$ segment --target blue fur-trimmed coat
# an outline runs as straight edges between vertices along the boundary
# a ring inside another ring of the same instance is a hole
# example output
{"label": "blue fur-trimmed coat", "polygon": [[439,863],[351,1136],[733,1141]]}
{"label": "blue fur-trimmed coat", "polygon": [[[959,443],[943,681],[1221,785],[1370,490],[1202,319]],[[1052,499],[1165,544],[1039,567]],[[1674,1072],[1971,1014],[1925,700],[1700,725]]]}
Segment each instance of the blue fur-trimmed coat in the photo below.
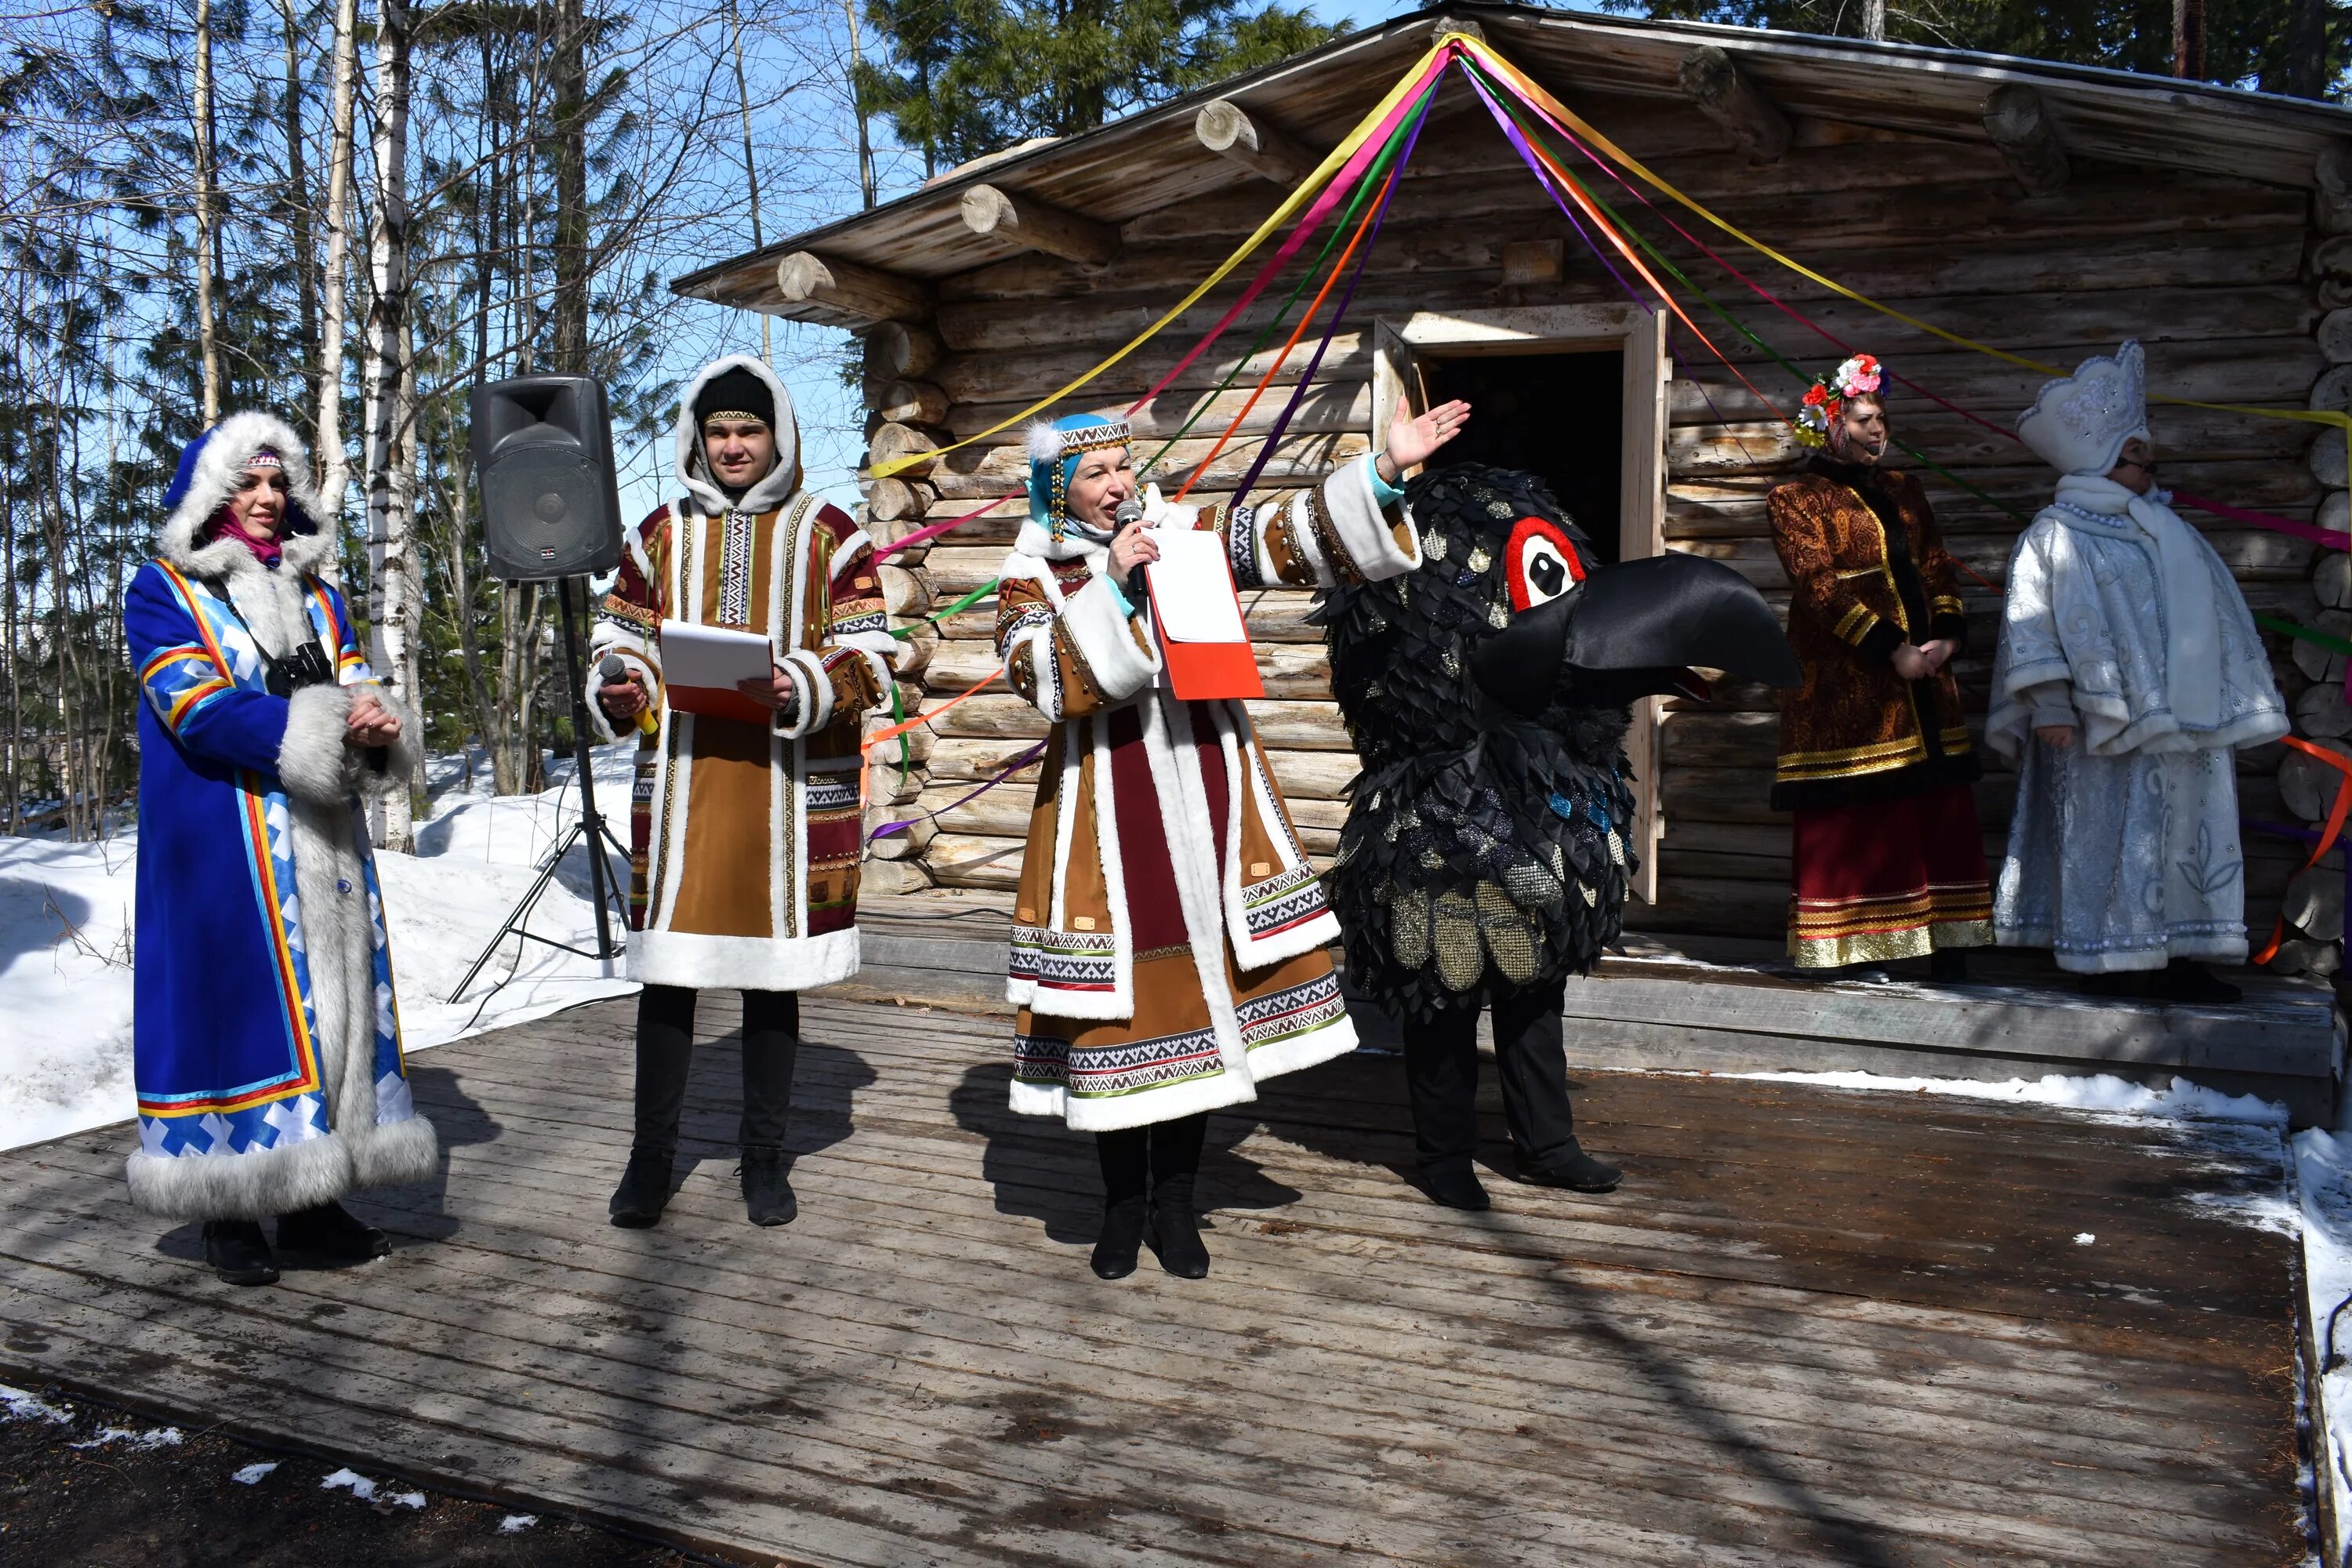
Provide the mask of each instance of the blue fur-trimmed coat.
{"label": "blue fur-trimmed coat", "polygon": [[[358,1186],[420,1180],[438,1163],[433,1126],[415,1114],[404,1064],[381,900],[361,797],[362,789],[403,786],[414,761],[414,720],[374,684],[341,595],[328,579],[336,544],[307,482],[308,456],[290,428],[266,415],[236,414],[210,430],[184,454],[156,557],[136,574],[126,598],[123,623],[142,695],[133,1037],[141,1147],[126,1163],[132,1199],[143,1210],[178,1219],[261,1218],[336,1199]],[[236,541],[203,535],[258,449],[278,453],[292,492],[282,561],[271,568]],[[404,721],[399,746],[371,757],[342,742],[354,689],[365,686]],[[279,698],[267,690],[264,649],[283,657],[306,638],[324,648],[337,680]]]}

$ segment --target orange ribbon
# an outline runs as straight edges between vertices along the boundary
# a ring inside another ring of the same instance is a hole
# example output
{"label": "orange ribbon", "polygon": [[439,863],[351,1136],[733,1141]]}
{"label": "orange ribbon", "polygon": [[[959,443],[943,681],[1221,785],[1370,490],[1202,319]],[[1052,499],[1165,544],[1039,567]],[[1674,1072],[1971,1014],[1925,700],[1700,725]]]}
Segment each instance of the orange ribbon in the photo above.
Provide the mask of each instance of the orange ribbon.
{"label": "orange ribbon", "polygon": [[[2305,863],[2294,873],[2298,876],[2315,867],[2336,846],[2352,809],[2352,760],[2292,734],[2282,738],[2283,742],[2336,770],[2342,776],[2318,841]],[[2282,911],[2266,945],[2249,961],[2255,964],[2266,964],[2274,957],[2284,939],[2285,924]]]}

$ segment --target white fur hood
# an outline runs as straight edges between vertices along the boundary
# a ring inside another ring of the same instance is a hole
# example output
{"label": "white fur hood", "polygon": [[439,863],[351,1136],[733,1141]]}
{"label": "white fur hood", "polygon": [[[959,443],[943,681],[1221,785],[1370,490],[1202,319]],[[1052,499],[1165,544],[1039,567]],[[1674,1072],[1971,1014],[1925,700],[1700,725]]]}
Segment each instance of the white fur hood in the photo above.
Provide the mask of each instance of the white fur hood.
{"label": "white fur hood", "polygon": [[[777,509],[800,488],[801,471],[797,419],[789,393],[770,368],[754,355],[730,355],[707,364],[681,393],[675,434],[674,477],[707,514],[715,515],[732,509],[758,512]],[[704,387],[717,376],[735,369],[746,370],[768,384],[775,401],[776,466],[738,501],[730,502],[710,477],[703,457],[695,405]]]}
{"label": "white fur hood", "polygon": [[158,553],[164,562],[190,575],[219,579],[257,560],[245,546],[231,539],[201,540],[205,525],[241,485],[248,458],[257,451],[268,449],[278,455],[289,487],[289,523],[281,542],[288,567],[332,578],[336,563],[337,540],[333,521],[310,481],[310,459],[306,446],[287,423],[266,413],[242,412],[229,415],[198,438],[183,456],[179,471],[164,499],[170,510],[159,534]]}

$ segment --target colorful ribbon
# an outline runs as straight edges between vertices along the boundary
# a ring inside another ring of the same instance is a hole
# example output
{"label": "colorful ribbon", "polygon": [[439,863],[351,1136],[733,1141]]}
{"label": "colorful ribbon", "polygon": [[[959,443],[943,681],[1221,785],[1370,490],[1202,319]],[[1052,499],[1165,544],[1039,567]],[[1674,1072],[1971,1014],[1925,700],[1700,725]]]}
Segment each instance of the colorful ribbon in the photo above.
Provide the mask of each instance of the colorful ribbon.
{"label": "colorful ribbon", "polygon": [[[2294,875],[2299,876],[2314,868],[2335,847],[2352,811],[2352,760],[2293,735],[2282,737],[2284,743],[2336,770],[2341,777],[2326,822],[2308,858]],[[2271,936],[2261,951],[2250,956],[2251,964],[2267,964],[2275,955],[2284,937],[2285,922],[2283,911],[2277,918]]]}
{"label": "colorful ribbon", "polygon": [[1042,754],[1049,742],[1041,741],[1013,759],[977,787],[952,802],[937,809],[921,812],[916,817],[897,820],[882,825],[866,837],[869,844],[885,837],[905,831],[925,820],[935,820],[1003,783],[1023,767]]}

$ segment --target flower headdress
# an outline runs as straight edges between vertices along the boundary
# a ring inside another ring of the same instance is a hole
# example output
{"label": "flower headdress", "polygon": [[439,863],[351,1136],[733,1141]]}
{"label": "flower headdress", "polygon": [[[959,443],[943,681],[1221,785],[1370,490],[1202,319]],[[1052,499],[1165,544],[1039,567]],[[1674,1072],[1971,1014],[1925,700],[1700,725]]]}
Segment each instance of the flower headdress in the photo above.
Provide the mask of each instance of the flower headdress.
{"label": "flower headdress", "polygon": [[1073,415],[1053,422],[1038,421],[1030,426],[1027,440],[1030,471],[1027,488],[1031,519],[1060,540],[1071,522],[1067,511],[1067,486],[1084,452],[1129,446],[1133,437],[1129,421],[1093,415]]}
{"label": "flower headdress", "polygon": [[1878,395],[1884,376],[1877,358],[1868,353],[1856,353],[1844,361],[1826,377],[1818,377],[1805,394],[1795,422],[1795,437],[1805,447],[1817,448],[1826,446],[1832,424],[1841,416],[1846,401],[1858,396]]}

